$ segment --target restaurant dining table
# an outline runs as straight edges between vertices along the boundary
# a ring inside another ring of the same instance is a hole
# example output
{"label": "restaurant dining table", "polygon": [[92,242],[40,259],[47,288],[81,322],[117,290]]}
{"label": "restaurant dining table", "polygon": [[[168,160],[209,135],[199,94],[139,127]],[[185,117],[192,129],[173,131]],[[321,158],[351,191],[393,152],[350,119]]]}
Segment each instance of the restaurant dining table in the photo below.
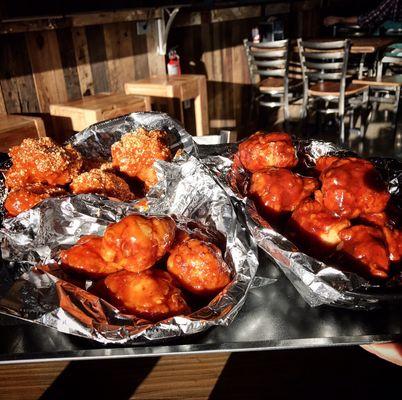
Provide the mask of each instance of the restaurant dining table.
{"label": "restaurant dining table", "polygon": [[[392,44],[396,42],[396,39],[391,37],[352,37],[348,39],[352,42],[351,43],[350,54],[360,55],[359,67],[358,72],[358,79],[361,79],[363,75],[365,61],[368,54],[378,54],[382,50]],[[321,37],[317,38],[312,38],[308,40],[314,42],[323,41],[334,41],[345,40],[340,38],[324,38]],[[294,45],[294,51],[298,52],[298,47]]]}

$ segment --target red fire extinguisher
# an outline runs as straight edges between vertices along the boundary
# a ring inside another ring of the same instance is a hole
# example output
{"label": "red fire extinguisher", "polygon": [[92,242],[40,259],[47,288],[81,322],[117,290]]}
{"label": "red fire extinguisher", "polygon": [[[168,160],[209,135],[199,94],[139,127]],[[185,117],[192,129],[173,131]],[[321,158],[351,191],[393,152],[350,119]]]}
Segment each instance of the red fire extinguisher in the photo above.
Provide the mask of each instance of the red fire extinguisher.
{"label": "red fire extinguisher", "polygon": [[167,65],[167,69],[168,75],[181,75],[180,58],[177,53],[175,49],[171,49],[168,54],[169,60]]}

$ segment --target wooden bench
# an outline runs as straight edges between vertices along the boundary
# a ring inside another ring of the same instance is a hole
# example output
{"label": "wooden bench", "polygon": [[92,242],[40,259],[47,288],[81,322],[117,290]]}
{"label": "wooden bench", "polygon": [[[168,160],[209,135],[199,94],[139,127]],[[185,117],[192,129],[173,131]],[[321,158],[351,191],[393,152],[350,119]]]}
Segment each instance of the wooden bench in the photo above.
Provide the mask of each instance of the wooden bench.
{"label": "wooden bench", "polygon": [[46,136],[44,124],[41,118],[21,115],[5,115],[0,117],[0,152],[8,152],[10,147],[18,145],[26,138],[37,138]]}

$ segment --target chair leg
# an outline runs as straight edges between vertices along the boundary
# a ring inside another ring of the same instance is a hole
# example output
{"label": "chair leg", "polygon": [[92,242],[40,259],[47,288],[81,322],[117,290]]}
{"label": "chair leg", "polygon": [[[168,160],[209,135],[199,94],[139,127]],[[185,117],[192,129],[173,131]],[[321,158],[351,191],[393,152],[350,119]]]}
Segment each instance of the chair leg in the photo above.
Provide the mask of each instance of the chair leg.
{"label": "chair leg", "polygon": [[345,110],[345,98],[341,95],[339,99],[338,110],[339,122],[340,126],[340,130],[339,135],[341,144],[344,144],[346,140],[345,131],[345,122],[344,118]]}
{"label": "chair leg", "polygon": [[344,144],[346,140],[345,135],[345,126],[344,115],[342,114],[343,115],[339,115],[340,133],[340,143],[343,144]]}
{"label": "chair leg", "polygon": [[283,106],[284,112],[284,124],[286,124],[288,122],[289,118],[289,101],[288,96],[285,95],[284,98]]}
{"label": "chair leg", "polygon": [[398,117],[399,106],[400,98],[400,87],[398,86],[395,90],[395,101],[393,111],[394,115],[393,116],[393,138],[395,141],[397,133]]}
{"label": "chair leg", "polygon": [[301,119],[305,119],[307,115],[308,96],[308,94],[306,93],[306,89],[304,89],[302,104],[301,111],[301,116],[300,114]]}
{"label": "chair leg", "polygon": [[368,128],[369,116],[369,90],[367,90],[363,92],[362,96],[361,115],[360,136],[363,140],[364,139]]}

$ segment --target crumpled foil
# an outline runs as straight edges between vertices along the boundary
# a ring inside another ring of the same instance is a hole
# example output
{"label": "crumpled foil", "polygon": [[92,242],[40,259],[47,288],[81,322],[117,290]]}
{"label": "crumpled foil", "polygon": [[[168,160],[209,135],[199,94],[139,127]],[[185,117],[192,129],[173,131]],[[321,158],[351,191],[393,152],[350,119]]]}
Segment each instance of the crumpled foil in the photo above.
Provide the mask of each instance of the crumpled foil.
{"label": "crumpled foil", "polygon": [[[89,338],[104,343],[120,343],[139,344],[153,341],[170,339],[201,332],[215,325],[227,325],[232,321],[243,304],[247,293],[252,284],[258,265],[256,244],[245,227],[225,191],[219,186],[203,164],[194,156],[197,152],[190,136],[175,122],[165,114],[149,113],[134,113],[129,116],[95,125],[76,135],[71,142],[89,157],[108,157],[110,145],[124,133],[130,131],[138,124],[148,129],[163,129],[169,132],[171,146],[182,147],[185,151],[171,163],[160,161],[156,163],[159,182],[149,193],[146,199],[130,203],[116,202],[100,196],[89,194],[46,199],[32,209],[4,221],[0,231],[2,258],[2,265],[0,269],[0,312],[57,329],[62,332]],[[123,313],[106,301],[87,290],[93,282],[74,282],[54,263],[59,250],[71,246],[83,235],[103,233],[107,225],[133,213],[160,216],[170,216],[175,219],[179,226],[197,234],[203,234],[213,239],[224,251],[224,259],[234,272],[232,282],[207,305],[187,316],[176,316],[154,324]],[[37,269],[38,262],[46,265]]]}
{"label": "crumpled foil", "polygon": [[[277,264],[309,305],[318,306],[325,304],[343,307],[369,310],[387,304],[398,303],[402,304],[402,276],[393,282],[382,286],[373,284],[355,273],[341,271],[336,265],[328,265],[300,251],[293,243],[280,233],[276,231],[259,215],[253,202],[244,195],[248,177],[244,177],[234,182],[233,175],[231,171],[233,157],[238,148],[238,144],[226,144],[217,146],[200,146],[199,155],[203,161],[214,174],[237,208],[244,212],[248,228],[259,245]],[[313,167],[317,158],[324,155],[332,155],[343,157],[357,155],[332,143],[315,140],[296,140],[294,142],[299,159],[303,167]],[[369,158],[375,164],[387,184],[395,205],[402,211],[402,163],[396,160],[388,158]],[[395,281],[399,281],[399,286],[395,285]]]}

